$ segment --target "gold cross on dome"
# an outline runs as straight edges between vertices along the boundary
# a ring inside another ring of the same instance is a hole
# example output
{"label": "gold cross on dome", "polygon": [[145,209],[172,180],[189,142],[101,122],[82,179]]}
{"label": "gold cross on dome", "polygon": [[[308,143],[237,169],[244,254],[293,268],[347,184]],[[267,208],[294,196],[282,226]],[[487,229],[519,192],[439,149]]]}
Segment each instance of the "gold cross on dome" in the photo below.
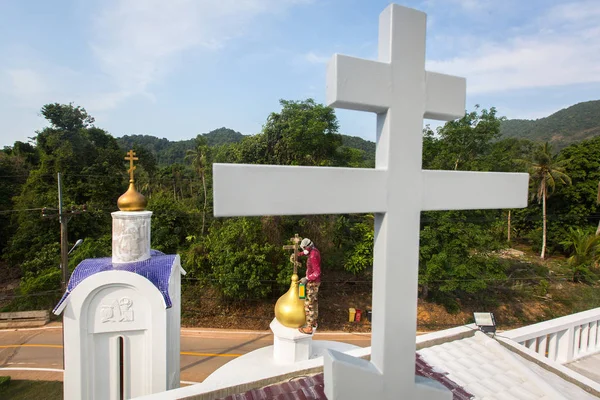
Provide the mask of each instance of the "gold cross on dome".
{"label": "gold cross on dome", "polygon": [[133,182],[134,178],[134,171],[136,168],[136,166],[134,166],[134,160],[139,160],[139,158],[134,156],[137,154],[132,150],[129,150],[127,154],[129,156],[124,158],[126,160],[130,161],[130,167],[128,171],[130,175],[130,181]]}

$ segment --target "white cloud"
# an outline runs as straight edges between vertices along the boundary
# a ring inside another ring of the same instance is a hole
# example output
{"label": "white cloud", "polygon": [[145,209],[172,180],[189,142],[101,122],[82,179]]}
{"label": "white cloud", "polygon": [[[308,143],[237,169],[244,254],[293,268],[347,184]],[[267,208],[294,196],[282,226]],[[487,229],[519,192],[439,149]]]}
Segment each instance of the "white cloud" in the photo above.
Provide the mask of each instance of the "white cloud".
{"label": "white cloud", "polygon": [[472,12],[488,10],[493,7],[497,7],[497,2],[490,0],[423,0],[421,3],[419,8],[422,8],[430,11],[442,7],[457,8],[468,12]]}
{"label": "white cloud", "polygon": [[[91,59],[84,60],[86,64],[96,66],[88,69],[74,69],[58,60],[45,58],[32,44],[15,41],[0,60],[0,105],[11,108],[5,114],[10,120],[18,112],[22,112],[19,121],[10,123],[20,137],[1,137],[8,144],[15,140],[22,140],[41,124],[36,113],[42,105],[49,102],[74,103],[84,105],[93,116],[115,108],[133,96],[142,96],[152,101],[156,100],[152,92],[152,85],[172,73],[184,52],[216,51],[227,45],[230,40],[260,31],[260,17],[277,16],[296,6],[310,3],[314,0],[120,0],[97,0],[87,15],[91,16],[88,22],[89,29],[80,33],[86,37],[91,53]],[[21,116],[28,115],[26,122]]]}
{"label": "white cloud", "polygon": [[521,89],[557,86],[574,84],[600,82],[600,30],[595,22],[600,14],[600,4],[594,1],[565,4],[549,9],[547,13],[534,20],[528,28],[528,34],[505,39],[501,42],[481,42],[475,49],[469,48],[469,52],[447,60],[434,60],[428,63],[428,69],[467,77],[469,93],[487,93]]}
{"label": "white cloud", "polygon": [[488,0],[450,0],[454,3],[458,4],[459,6],[467,11],[481,10],[489,8],[492,4],[492,2]]}
{"label": "white cloud", "polygon": [[10,88],[9,92],[15,94],[19,103],[28,103],[33,99],[38,98],[48,92],[48,86],[43,78],[37,71],[27,68],[22,69],[8,69],[6,72],[6,80]]}
{"label": "white cloud", "polygon": [[292,6],[309,3],[313,0],[221,0],[217,1],[199,0],[107,0],[98,3],[100,9],[92,14],[89,44],[97,68],[85,70],[74,70],[59,64],[54,60],[41,59],[38,52],[32,49],[6,58],[0,62],[0,91],[15,99],[20,107],[38,108],[47,101],[77,102],[86,106],[92,112],[110,110],[132,96],[142,96],[155,102],[151,86],[173,71],[182,53],[189,51],[212,51],[220,49],[233,39],[259,28],[257,21],[261,16],[283,13]]}
{"label": "white cloud", "polygon": [[104,8],[94,22],[94,37],[90,44],[101,65],[102,70],[116,82],[119,89],[118,93],[131,95],[149,91],[149,86],[170,72],[178,55],[191,49],[206,50],[216,50],[226,45],[228,41],[257,28],[257,24],[253,25],[257,17],[267,14],[279,13],[294,5],[311,2],[307,0],[227,0],[213,1],[179,0],[166,1],[160,0],[115,0],[102,3]]}
{"label": "white cloud", "polygon": [[311,52],[306,53],[303,58],[308,62],[312,64],[326,64],[331,58],[331,56],[326,56],[318,55],[315,53],[311,51]]}

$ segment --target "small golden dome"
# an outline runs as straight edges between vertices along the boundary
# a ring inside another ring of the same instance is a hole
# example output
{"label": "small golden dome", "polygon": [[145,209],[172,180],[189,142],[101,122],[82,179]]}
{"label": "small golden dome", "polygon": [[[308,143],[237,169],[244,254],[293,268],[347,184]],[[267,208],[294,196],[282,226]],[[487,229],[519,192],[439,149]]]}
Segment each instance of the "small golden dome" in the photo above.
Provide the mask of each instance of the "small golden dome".
{"label": "small golden dome", "polygon": [[128,171],[130,175],[129,186],[128,190],[118,198],[118,206],[121,211],[144,211],[147,204],[147,201],[143,195],[136,190],[134,182],[134,172],[136,168],[133,162],[140,159],[134,156],[137,154],[132,150],[129,150],[125,159],[125,160],[130,162],[130,167]]}
{"label": "small golden dome", "polygon": [[124,194],[120,196],[117,203],[120,210],[123,211],[144,211],[147,204],[146,198],[140,193],[136,190],[135,185],[133,180],[130,180],[129,188]]}
{"label": "small golden dome", "polygon": [[304,302],[305,301],[299,298],[298,283],[298,274],[292,274],[291,283],[289,290],[279,298],[275,306],[275,318],[283,325],[290,328],[298,328],[303,326],[306,322],[305,317]]}

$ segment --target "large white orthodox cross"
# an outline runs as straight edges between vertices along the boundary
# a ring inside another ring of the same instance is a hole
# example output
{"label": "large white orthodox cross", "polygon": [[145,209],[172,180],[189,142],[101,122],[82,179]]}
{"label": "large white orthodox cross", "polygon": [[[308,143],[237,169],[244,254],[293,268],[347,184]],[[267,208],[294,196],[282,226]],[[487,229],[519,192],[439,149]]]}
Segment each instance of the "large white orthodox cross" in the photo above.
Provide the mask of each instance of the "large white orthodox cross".
{"label": "large white orthodox cross", "polygon": [[[330,351],[325,361],[325,390],[329,399],[382,399],[451,398],[450,392],[436,389],[431,385],[415,379],[415,351],[420,215],[421,210],[504,208],[526,207],[527,203],[528,174],[443,171],[422,170],[422,138],[423,118],[446,120],[462,117],[465,111],[466,83],[464,79],[425,71],[425,48],[426,14],[393,4],[381,12],[379,24],[379,61],[370,61],[335,54],[329,64],[327,78],[327,103],[334,107],[375,112],[377,116],[376,169],[368,169],[214,164],[214,216],[292,215],[355,213],[375,213],[372,339],[371,362]],[[298,182],[304,182],[307,188],[304,192],[298,191]]]}

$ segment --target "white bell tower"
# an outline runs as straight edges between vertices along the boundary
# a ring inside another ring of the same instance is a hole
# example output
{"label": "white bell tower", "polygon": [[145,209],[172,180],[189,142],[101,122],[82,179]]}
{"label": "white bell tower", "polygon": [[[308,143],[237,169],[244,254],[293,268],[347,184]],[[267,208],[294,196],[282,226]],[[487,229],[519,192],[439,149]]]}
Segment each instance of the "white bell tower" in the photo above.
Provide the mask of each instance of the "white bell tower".
{"label": "white bell tower", "polygon": [[132,175],[129,190],[119,200],[120,211],[113,213],[113,252],[112,257],[83,260],[72,273],[65,295],[53,311],[57,315],[63,313],[64,345],[64,399],[126,399],[161,392],[179,387],[180,377],[180,341],[181,275],[186,273],[181,267],[179,255],[167,255],[150,250],[150,221],[152,212],[144,211],[145,199],[134,188]]}

